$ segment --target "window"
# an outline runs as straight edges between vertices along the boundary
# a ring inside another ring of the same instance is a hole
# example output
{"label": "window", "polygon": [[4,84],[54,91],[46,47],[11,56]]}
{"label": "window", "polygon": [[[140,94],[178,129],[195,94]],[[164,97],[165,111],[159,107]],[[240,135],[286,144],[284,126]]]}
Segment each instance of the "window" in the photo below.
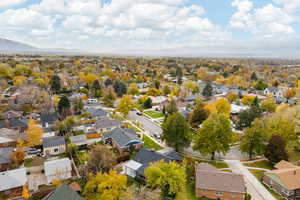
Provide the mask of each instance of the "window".
{"label": "window", "polygon": [[220,196],[218,197],[223,196],[223,192],[217,191],[216,194],[216,196]]}
{"label": "window", "polygon": [[57,153],[59,149],[57,147],[56,149],[55,147],[54,152]]}

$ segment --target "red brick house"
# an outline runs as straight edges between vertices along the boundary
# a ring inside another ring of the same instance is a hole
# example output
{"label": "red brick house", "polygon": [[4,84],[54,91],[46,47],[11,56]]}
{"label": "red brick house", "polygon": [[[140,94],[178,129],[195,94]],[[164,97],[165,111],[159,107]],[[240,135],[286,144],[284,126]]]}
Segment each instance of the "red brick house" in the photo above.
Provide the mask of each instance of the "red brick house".
{"label": "red brick house", "polygon": [[289,200],[293,200],[300,199],[300,167],[286,161],[281,161],[275,165],[276,169],[268,172],[265,172],[263,178],[263,182],[269,187],[284,198]]}
{"label": "red brick house", "polygon": [[228,172],[223,172],[209,164],[205,163],[201,163],[196,166],[195,174],[196,172],[196,183],[195,185],[196,197],[200,198],[203,197],[214,199],[223,200],[244,200],[246,193],[246,188],[243,176],[241,175]]}

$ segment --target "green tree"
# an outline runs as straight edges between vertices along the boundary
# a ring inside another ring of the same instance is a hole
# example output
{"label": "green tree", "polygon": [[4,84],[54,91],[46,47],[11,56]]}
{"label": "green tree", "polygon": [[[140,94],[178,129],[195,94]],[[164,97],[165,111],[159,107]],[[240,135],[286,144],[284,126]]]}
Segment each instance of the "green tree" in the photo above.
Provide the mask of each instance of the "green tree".
{"label": "green tree", "polygon": [[202,92],[202,95],[205,97],[211,97],[213,92],[213,88],[210,83],[207,83]]}
{"label": "green tree", "polygon": [[163,122],[162,127],[163,131],[162,135],[162,139],[170,146],[174,148],[177,152],[181,150],[185,147],[189,147],[191,140],[191,132],[185,119],[180,113],[175,113],[171,115]]}
{"label": "green tree", "polygon": [[143,106],[145,109],[149,109],[152,108],[152,102],[151,98],[147,98],[145,102],[144,100]]}
{"label": "green tree", "polygon": [[76,98],[78,99],[75,99],[73,104],[73,108],[75,112],[75,113],[80,115],[81,114],[84,107],[84,104],[81,98]]}
{"label": "green tree", "polygon": [[92,175],[90,176],[88,181],[84,187],[83,194],[84,198],[88,200],[97,200],[95,199],[104,200],[118,200],[124,195],[125,195],[127,187],[127,179],[126,175],[120,175],[115,172],[117,171],[111,171],[108,173],[98,173],[96,176]]}
{"label": "green tree", "polygon": [[110,86],[108,86],[104,92],[104,94],[102,98],[102,99],[104,103],[105,104],[109,106],[112,106],[113,105],[115,100],[116,100],[116,93],[115,93],[113,88],[110,84]]}
{"label": "green tree", "polygon": [[146,182],[149,187],[154,188],[160,188],[162,192],[163,196],[167,196],[175,198],[177,194],[183,191],[184,191],[186,183],[186,175],[184,166],[182,166],[174,162],[164,163],[166,162],[160,161],[155,163],[154,163],[147,168],[146,168],[145,172]]}
{"label": "green tree", "polygon": [[254,71],[251,75],[251,80],[257,80],[257,76],[255,72]]}
{"label": "green tree", "polygon": [[69,101],[68,97],[64,95],[64,96],[61,97],[58,103],[58,111],[62,118],[64,118],[68,115],[70,110],[69,110],[71,106]]}
{"label": "green tree", "polygon": [[275,164],[281,161],[281,160],[285,160],[288,161],[289,156],[285,149],[286,145],[286,144],[283,139],[280,135],[272,135],[271,139],[269,141],[268,145],[266,146],[265,157],[273,164]]}
{"label": "green tree", "polygon": [[118,97],[122,97],[123,95],[127,93],[127,86],[124,82],[120,81],[116,81],[113,86],[116,93]]}
{"label": "green tree", "polygon": [[196,104],[196,105],[193,111],[189,116],[189,121],[190,125],[194,128],[198,128],[202,123],[204,121],[208,118],[209,114],[209,112],[208,111],[204,109],[202,104]]}
{"label": "green tree", "polygon": [[53,76],[52,77],[50,82],[51,86],[51,91],[52,89],[53,93],[57,94],[59,93],[61,89],[61,85],[60,83],[61,81],[59,76],[55,75]]}
{"label": "green tree", "polygon": [[201,154],[206,155],[211,155],[211,159],[214,160],[215,156],[215,153],[222,153],[224,154],[229,151],[231,142],[232,142],[233,134],[230,121],[228,117],[224,114],[211,114],[211,115],[207,120],[202,123],[202,127],[198,129],[197,133],[194,138],[194,144],[193,149],[200,152]]}
{"label": "green tree", "polygon": [[173,98],[168,105],[166,107],[166,111],[168,115],[171,115],[177,112],[178,112],[178,110],[176,102]]}
{"label": "green tree", "polygon": [[260,109],[254,106],[251,107],[251,108],[240,112],[238,115],[237,128],[238,130],[242,130],[243,129],[251,126],[251,124],[255,119],[260,117],[262,112],[261,111]]}
{"label": "green tree", "polygon": [[244,135],[241,141],[240,148],[241,152],[246,153],[248,154],[250,159],[251,159],[256,155],[264,155],[265,145],[268,140],[268,137],[262,129],[264,129],[264,123],[262,120],[256,119],[252,124],[251,128],[248,128],[244,131]]}

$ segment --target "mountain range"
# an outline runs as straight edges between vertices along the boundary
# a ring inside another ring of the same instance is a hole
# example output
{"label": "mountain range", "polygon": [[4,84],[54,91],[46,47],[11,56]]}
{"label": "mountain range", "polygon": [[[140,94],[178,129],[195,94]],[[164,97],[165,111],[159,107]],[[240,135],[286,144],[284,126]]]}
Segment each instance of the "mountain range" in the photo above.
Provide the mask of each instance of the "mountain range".
{"label": "mountain range", "polygon": [[30,45],[23,43],[11,40],[3,39],[0,38],[0,52],[3,53],[24,53],[35,52],[40,51],[40,49]]}

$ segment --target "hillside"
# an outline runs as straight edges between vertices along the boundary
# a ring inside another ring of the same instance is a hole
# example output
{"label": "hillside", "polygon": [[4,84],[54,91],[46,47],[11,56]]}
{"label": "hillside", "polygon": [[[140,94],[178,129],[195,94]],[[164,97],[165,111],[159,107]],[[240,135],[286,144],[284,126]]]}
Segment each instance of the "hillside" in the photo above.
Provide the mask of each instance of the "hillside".
{"label": "hillside", "polygon": [[19,42],[14,41],[0,38],[0,52],[5,53],[12,53],[29,52],[38,51],[39,49],[30,45]]}

